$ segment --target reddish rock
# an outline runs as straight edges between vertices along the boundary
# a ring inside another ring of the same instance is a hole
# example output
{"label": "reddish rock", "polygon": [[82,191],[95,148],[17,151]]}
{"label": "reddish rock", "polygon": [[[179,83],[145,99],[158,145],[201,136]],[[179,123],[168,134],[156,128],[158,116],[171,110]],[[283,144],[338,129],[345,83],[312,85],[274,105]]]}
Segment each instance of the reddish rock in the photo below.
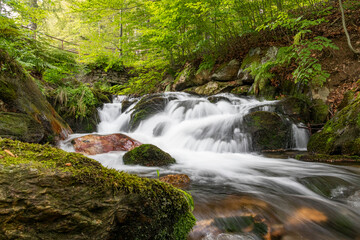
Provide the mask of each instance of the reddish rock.
{"label": "reddish rock", "polygon": [[73,139],[74,148],[76,152],[83,153],[88,155],[92,155],[110,152],[111,151],[129,151],[141,145],[141,143],[123,134],[113,134],[109,135],[88,135]]}
{"label": "reddish rock", "polygon": [[168,183],[174,186],[174,187],[181,188],[185,188],[189,186],[190,184],[190,179],[187,175],[183,174],[176,174],[174,175],[169,175],[162,177],[159,179],[160,181]]}

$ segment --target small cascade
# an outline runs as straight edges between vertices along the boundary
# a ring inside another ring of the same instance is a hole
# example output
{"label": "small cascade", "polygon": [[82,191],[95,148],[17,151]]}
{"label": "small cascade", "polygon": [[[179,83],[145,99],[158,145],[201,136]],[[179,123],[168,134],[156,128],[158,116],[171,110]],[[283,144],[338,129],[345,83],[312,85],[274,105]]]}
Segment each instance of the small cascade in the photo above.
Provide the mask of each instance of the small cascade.
{"label": "small cascade", "polygon": [[[251,137],[243,123],[244,116],[254,111],[267,111],[271,112],[275,111],[275,105],[278,101],[261,101],[251,98],[241,98],[228,94],[223,94],[211,97],[217,101],[210,101],[208,98],[195,96],[183,93],[179,94],[169,93],[163,96],[171,99],[163,110],[141,122],[139,126],[133,133],[148,138],[157,138],[156,142],[165,148],[184,149],[195,151],[208,151],[221,153],[252,152]],[[123,97],[118,97],[113,104],[106,104],[99,112],[101,121],[98,127],[98,132],[102,134],[118,132],[125,132],[129,131],[129,124],[134,107],[139,99],[135,100],[133,104],[124,112],[121,112]],[[299,149],[306,149],[306,132],[299,128],[298,129],[294,123],[291,129],[292,135],[289,146]]]}
{"label": "small cascade", "polygon": [[292,140],[291,142],[292,146],[290,146],[294,149],[299,150],[306,150],[308,141],[310,136],[309,131],[304,124],[300,123],[301,124],[297,125],[293,123],[291,128],[292,136]]}

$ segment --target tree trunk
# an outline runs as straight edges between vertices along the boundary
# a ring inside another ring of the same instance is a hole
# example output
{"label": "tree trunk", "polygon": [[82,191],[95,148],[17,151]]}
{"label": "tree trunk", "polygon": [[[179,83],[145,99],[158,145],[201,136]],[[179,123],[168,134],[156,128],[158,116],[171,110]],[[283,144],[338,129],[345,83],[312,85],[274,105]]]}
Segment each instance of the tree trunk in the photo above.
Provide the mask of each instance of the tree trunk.
{"label": "tree trunk", "polygon": [[354,49],[351,43],[350,37],[348,32],[347,29],[345,19],[344,11],[342,3],[342,0],[339,0],[339,4],[342,17],[342,23],[343,27],[346,37],[349,48],[356,54],[360,54],[360,51]]}
{"label": "tree trunk", "polygon": [[[33,19],[32,17],[30,24],[30,29],[35,30],[33,31],[37,30],[37,26],[36,19]],[[34,9],[37,9],[38,7],[38,5],[37,0],[30,0],[30,7]]]}

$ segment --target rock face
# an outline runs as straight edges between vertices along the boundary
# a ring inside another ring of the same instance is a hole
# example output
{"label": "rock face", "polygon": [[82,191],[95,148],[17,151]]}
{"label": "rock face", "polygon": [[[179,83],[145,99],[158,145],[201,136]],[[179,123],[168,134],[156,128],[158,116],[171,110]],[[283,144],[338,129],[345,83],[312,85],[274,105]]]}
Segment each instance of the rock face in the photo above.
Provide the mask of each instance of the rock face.
{"label": "rock face", "polygon": [[[72,132],[70,128],[61,118],[47,101],[40,91],[38,87],[28,73],[14,60],[6,53],[2,50],[0,50],[0,68],[5,70],[0,71],[0,94],[1,110],[7,112],[19,113],[27,115],[42,126],[39,129],[40,134],[44,129],[44,136],[40,141],[46,141],[55,136],[59,136],[65,138],[68,134]],[[21,121],[24,117],[23,115],[15,117],[13,114],[14,126],[19,125],[25,126]],[[0,124],[7,124],[7,119],[0,118]],[[26,135],[26,132],[32,131],[31,127],[21,134]],[[18,132],[18,129],[9,129],[10,132]],[[16,134],[13,138],[21,139]]]}
{"label": "rock face", "polygon": [[283,149],[287,147],[288,131],[289,128],[279,115],[277,113],[262,111],[258,111],[249,114],[244,117],[244,122],[246,126],[252,137],[252,142],[253,150],[258,151],[266,150]]}
{"label": "rock face", "polygon": [[170,175],[164,176],[159,179],[160,181],[168,183],[174,186],[174,187],[181,188],[187,188],[190,184],[190,179],[187,175],[183,174],[177,174],[173,175]]}
{"label": "rock face", "polygon": [[282,109],[278,109],[291,118],[295,121],[302,121],[309,122],[310,120],[310,107],[308,103],[304,100],[300,98],[296,97],[289,97],[279,101],[281,102],[276,105]]}
{"label": "rock face", "polygon": [[218,81],[225,82],[233,80],[236,78],[240,67],[240,64],[238,60],[234,59],[227,64],[221,67],[211,76],[211,80],[214,81]]}
{"label": "rock face", "polygon": [[323,129],[311,136],[310,140],[308,144],[308,151],[315,153],[329,154],[336,155],[360,155],[360,99],[359,97],[346,107],[344,107],[341,111],[337,112],[333,118],[327,122]]}
{"label": "rock face", "polygon": [[[105,168],[99,163],[80,154],[65,152],[61,150],[42,145],[24,143],[7,139],[0,139],[0,153],[2,157],[0,167],[0,201],[1,207],[0,230],[0,239],[55,239],[59,240],[78,239],[102,239],[117,240],[140,239],[181,239],[185,240],[188,233],[196,221],[190,211],[190,206],[183,193],[169,185],[156,181]],[[18,157],[12,157],[3,150],[10,151]]]}
{"label": "rock face", "polygon": [[110,135],[88,135],[81,137],[73,139],[75,151],[81,153],[87,154],[88,155],[92,155],[110,152],[111,151],[129,151],[141,145],[141,143],[123,134],[112,134]]}
{"label": "rock face", "polygon": [[133,164],[137,164],[145,166],[164,166],[175,163],[175,159],[170,156],[171,155],[163,151],[159,148],[153,145],[149,144],[144,144],[126,153],[123,157],[124,164],[133,165]]}
{"label": "rock face", "polygon": [[41,124],[33,119],[29,115],[20,113],[4,112],[0,112],[0,137],[9,138],[15,140],[19,140],[27,142],[36,143],[40,142],[44,138],[45,130]]}

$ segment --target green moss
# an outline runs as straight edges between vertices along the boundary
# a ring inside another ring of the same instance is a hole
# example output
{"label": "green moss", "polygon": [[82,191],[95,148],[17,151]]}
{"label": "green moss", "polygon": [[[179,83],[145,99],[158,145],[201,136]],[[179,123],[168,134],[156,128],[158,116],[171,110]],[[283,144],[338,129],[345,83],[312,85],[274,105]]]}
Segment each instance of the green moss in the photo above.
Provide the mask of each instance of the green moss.
{"label": "green moss", "polygon": [[[185,237],[180,238],[176,235],[182,233],[184,237],[190,230],[194,224],[194,218],[190,211],[190,207],[182,192],[168,184],[163,183],[159,181],[143,178],[123,172],[119,172],[113,169],[108,169],[104,167],[99,163],[80,154],[74,153],[70,153],[45,145],[23,143],[18,141],[14,141],[0,138],[0,165],[9,166],[20,165],[29,169],[36,169],[41,172],[43,171],[66,172],[72,175],[74,183],[82,183],[95,192],[113,191],[114,195],[118,193],[131,194],[135,197],[138,196],[144,204],[144,217],[146,216],[148,224],[138,222],[134,222],[132,227],[126,226],[121,229],[122,237],[128,236],[132,239],[147,239],[153,235],[152,239],[186,239]],[[11,157],[5,150],[9,151],[18,157]],[[179,223],[182,227],[182,231],[179,230]],[[162,229],[168,229],[165,231],[159,231]]]}
{"label": "green moss", "polygon": [[336,163],[360,163],[360,157],[358,156],[338,155],[318,154],[304,154],[300,155],[296,155],[295,159],[310,162],[317,162]]}
{"label": "green moss", "polygon": [[0,79],[0,99],[1,99],[5,102],[14,102],[16,100],[17,96],[14,86],[11,85],[3,80]]}
{"label": "green moss", "polygon": [[329,112],[329,108],[322,100],[318,99],[317,100],[313,100],[313,105],[312,105],[310,110],[311,114],[311,119],[313,123],[322,123],[326,122]]}
{"label": "green moss", "polygon": [[175,224],[174,231],[174,235],[176,240],[188,239],[187,238],[187,237],[189,230],[190,229],[195,225],[196,221],[195,217],[189,212],[187,214],[181,217],[179,221]]}
{"label": "green moss", "polygon": [[243,60],[241,64],[241,69],[245,69],[246,68],[253,63],[256,62],[260,63],[261,61],[261,56],[259,54],[255,54],[251,56],[250,55],[249,53]]}
{"label": "green moss", "polygon": [[171,155],[163,151],[159,148],[153,145],[149,144],[142,144],[141,146],[137,147],[130,151],[126,153],[123,157],[124,164],[137,164],[147,166],[163,166],[175,163],[175,159],[170,156]]}

